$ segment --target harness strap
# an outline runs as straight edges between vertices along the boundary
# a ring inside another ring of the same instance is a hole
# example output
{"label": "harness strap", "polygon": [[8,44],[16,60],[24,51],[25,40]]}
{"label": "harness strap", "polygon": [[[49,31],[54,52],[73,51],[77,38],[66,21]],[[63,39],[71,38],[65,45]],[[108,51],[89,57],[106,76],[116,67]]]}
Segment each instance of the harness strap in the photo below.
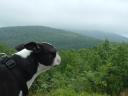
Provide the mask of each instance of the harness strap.
{"label": "harness strap", "polygon": [[11,59],[7,60],[7,62],[5,64],[8,69],[12,69],[16,67],[16,62],[14,60]]}
{"label": "harness strap", "polygon": [[3,57],[5,58],[0,58],[0,64],[1,62],[0,66],[1,68],[0,69],[5,70],[9,70],[16,79],[17,81],[17,83],[23,92],[23,94],[27,94],[26,95],[28,94],[28,90],[27,86],[26,81],[23,76],[23,75],[19,70],[17,67],[16,62],[12,59],[11,59],[8,57]]}

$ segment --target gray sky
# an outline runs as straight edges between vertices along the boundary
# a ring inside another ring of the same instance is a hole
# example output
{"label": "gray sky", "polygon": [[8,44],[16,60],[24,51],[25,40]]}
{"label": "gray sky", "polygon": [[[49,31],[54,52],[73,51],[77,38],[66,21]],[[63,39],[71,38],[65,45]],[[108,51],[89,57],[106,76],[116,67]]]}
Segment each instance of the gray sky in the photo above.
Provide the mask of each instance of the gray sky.
{"label": "gray sky", "polygon": [[11,26],[30,25],[41,25],[54,27],[61,28],[77,29],[84,30],[84,29],[89,30],[96,30],[114,32],[128,37],[128,0],[0,0],[0,26],[4,27],[7,26]]}

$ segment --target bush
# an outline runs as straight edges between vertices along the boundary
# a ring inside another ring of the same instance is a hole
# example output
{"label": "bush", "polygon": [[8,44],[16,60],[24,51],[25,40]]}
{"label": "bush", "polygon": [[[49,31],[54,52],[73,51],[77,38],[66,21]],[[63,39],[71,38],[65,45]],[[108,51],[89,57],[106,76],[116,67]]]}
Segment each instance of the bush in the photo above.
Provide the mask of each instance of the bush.
{"label": "bush", "polygon": [[0,44],[0,53],[5,53],[9,55],[10,55],[15,52],[15,49],[10,48],[7,46],[3,44]]}

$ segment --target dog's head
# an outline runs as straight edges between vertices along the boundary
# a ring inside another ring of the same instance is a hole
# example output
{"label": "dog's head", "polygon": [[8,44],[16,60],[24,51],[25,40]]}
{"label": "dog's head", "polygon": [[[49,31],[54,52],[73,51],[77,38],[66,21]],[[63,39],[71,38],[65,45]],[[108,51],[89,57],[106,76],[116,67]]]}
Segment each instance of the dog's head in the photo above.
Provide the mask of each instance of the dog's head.
{"label": "dog's head", "polygon": [[23,44],[22,44],[16,47],[16,49],[17,51],[26,50],[30,52],[35,55],[39,63],[45,65],[46,66],[59,65],[61,61],[61,59],[56,48],[50,44],[48,43],[43,43],[29,42],[31,43]]}
{"label": "dog's head", "polygon": [[[30,87],[32,84],[32,83],[37,76],[41,73],[49,69],[53,66],[58,65],[61,63],[61,59],[57,50],[55,47],[48,43],[43,43],[29,42],[31,43],[23,44],[22,44],[18,46],[15,49],[19,52],[14,53],[24,59],[28,59],[35,60],[38,64],[36,68],[38,69],[35,69],[35,66],[32,65],[35,65],[36,64],[32,64],[32,63],[31,61],[32,66],[31,67],[30,65],[28,69],[30,70],[31,68],[31,71],[29,71],[29,75],[31,73],[33,74],[28,78],[27,85],[29,89]],[[33,78],[34,73],[35,75]],[[32,71],[34,72],[31,72]]]}

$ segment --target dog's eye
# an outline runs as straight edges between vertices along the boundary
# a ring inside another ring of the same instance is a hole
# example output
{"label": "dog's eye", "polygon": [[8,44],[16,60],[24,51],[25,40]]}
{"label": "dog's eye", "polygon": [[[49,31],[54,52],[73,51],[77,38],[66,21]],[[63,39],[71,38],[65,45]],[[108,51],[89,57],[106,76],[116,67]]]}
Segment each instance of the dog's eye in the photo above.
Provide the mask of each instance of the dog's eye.
{"label": "dog's eye", "polygon": [[54,58],[56,56],[56,52],[52,52],[51,54]]}

